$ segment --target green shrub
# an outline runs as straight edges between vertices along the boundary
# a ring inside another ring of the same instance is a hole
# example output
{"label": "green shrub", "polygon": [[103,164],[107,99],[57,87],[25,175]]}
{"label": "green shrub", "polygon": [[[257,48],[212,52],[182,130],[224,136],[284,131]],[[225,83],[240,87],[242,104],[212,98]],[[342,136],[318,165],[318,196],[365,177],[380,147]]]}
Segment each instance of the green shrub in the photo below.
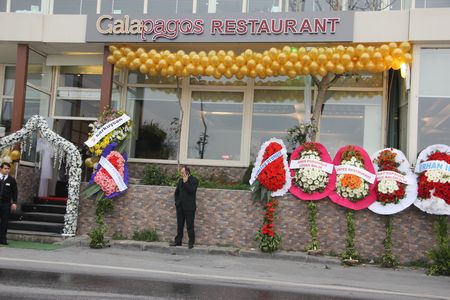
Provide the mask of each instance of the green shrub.
{"label": "green shrub", "polygon": [[117,232],[115,232],[112,236],[112,240],[127,240],[127,236],[122,234],[123,233]]}
{"label": "green shrub", "polygon": [[144,241],[151,242],[160,241],[159,235],[155,229],[144,229],[146,230],[139,231],[135,231],[133,234],[133,235],[132,239],[138,241]]}
{"label": "green shrub", "polygon": [[433,275],[443,275],[450,276],[450,239],[448,233],[448,220],[447,216],[443,215],[444,216],[437,216],[436,220],[434,225],[437,239],[437,248],[433,249],[427,253],[429,257],[432,261],[432,263],[428,270],[428,274]]}
{"label": "green shrub", "polygon": [[152,165],[147,165],[144,170],[144,176],[142,180],[142,183],[146,185],[155,185],[159,186],[164,185],[170,185],[171,181],[169,176],[158,166]]}
{"label": "green shrub", "polygon": [[252,171],[254,167],[253,163],[251,163],[247,168],[245,173],[244,174],[242,178],[242,184],[250,185],[249,184],[249,182],[251,178]]}

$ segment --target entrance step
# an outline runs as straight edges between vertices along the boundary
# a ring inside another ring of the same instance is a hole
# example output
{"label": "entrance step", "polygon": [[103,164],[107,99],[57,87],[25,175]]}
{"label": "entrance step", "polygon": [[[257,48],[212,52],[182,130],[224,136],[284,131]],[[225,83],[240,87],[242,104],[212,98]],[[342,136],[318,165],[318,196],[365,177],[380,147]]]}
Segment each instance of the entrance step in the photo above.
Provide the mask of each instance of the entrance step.
{"label": "entrance step", "polygon": [[41,212],[25,212],[20,216],[18,220],[23,221],[33,221],[42,222],[59,223],[63,224],[64,222],[64,214],[45,213]]}
{"label": "entrance step", "polygon": [[23,204],[22,207],[22,211],[25,212],[39,212],[48,213],[65,214],[66,212],[66,206],[64,205],[43,204],[42,204]]}
{"label": "entrance step", "polygon": [[39,197],[34,200],[35,205],[36,204],[43,204],[56,205],[60,205],[65,206],[67,202],[67,198],[65,197]]}
{"label": "entrance step", "polygon": [[24,231],[20,230],[8,229],[7,238],[8,240],[27,241],[31,242],[50,243],[63,242],[65,238],[61,236],[61,234],[47,232],[31,231]]}
{"label": "entrance step", "polygon": [[47,222],[24,221],[23,221],[9,221],[8,226],[9,229],[14,230],[28,231],[47,232],[61,234],[64,226],[64,224]]}

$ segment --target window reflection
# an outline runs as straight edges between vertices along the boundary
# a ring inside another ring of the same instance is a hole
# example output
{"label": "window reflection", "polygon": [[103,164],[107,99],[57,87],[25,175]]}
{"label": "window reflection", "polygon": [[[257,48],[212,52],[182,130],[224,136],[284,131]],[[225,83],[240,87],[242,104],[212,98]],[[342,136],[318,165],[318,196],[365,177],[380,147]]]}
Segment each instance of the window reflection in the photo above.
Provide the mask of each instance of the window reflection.
{"label": "window reflection", "polygon": [[242,131],[243,93],[239,92],[213,92],[200,91],[192,93],[192,97],[189,128],[188,158],[203,159],[226,160],[240,160],[241,139]]}
{"label": "window reflection", "polygon": [[55,115],[60,116],[98,117],[99,109],[101,73],[102,67],[61,67],[57,93],[57,98],[55,108]]}
{"label": "window reflection", "polygon": [[358,145],[366,149],[367,153],[373,153],[381,147],[382,96],[382,92],[339,92],[331,91],[326,94],[326,100],[320,122],[320,141],[328,150],[333,157],[340,147],[350,144]]}
{"label": "window reflection", "polygon": [[281,1],[275,0],[249,0],[248,3],[248,12],[251,13],[262,13],[281,12],[282,10],[281,5]]}
{"label": "window reflection", "polygon": [[434,98],[428,97],[419,97],[419,111],[418,134],[418,151],[420,151],[426,147],[437,143],[442,144],[450,145],[450,97],[445,98],[439,97]]}
{"label": "window reflection", "polygon": [[242,0],[216,0],[215,3],[215,11],[214,8],[209,10],[211,11],[209,12],[222,14],[223,13],[241,13],[242,11]]}
{"label": "window reflection", "polygon": [[144,10],[144,0],[101,0],[101,13],[123,14],[136,15],[143,14]]}
{"label": "window reflection", "polygon": [[41,12],[41,0],[12,0],[11,2],[11,6],[10,11],[13,12],[32,12],[37,13]]}
{"label": "window reflection", "polygon": [[[353,0],[341,1],[319,0],[288,0],[288,11],[292,12],[313,11],[340,11],[344,10],[365,11],[376,11],[389,9],[392,10],[400,10],[401,8],[402,0],[390,0],[386,1],[374,0],[369,1],[367,0]],[[425,1],[423,0],[415,0],[418,1]],[[446,0],[440,0],[443,1],[448,1]]]}
{"label": "window reflection", "polygon": [[176,89],[170,88],[152,88],[130,87],[128,90],[128,97],[127,112],[133,117],[133,121],[137,132],[133,137],[134,141],[131,146],[130,156],[136,158],[159,159],[164,159],[175,160],[177,155],[178,143],[178,131],[180,112]]}
{"label": "window reflection", "polygon": [[450,7],[450,1],[446,0],[415,0],[415,4],[416,8],[435,8]]}
{"label": "window reflection", "polygon": [[193,10],[193,1],[191,0],[150,0],[149,3],[148,13],[152,15],[166,15],[179,14],[191,14]]}
{"label": "window reflection", "polygon": [[54,0],[53,10],[53,14],[92,14],[96,13],[97,9],[97,0]]}
{"label": "window reflection", "polygon": [[5,12],[6,10],[6,2],[8,1],[4,0],[0,0],[0,12]]}
{"label": "window reflection", "polygon": [[255,90],[254,99],[252,121],[251,157],[251,161],[255,159],[262,143],[273,137],[284,139],[288,129],[299,124],[304,121],[304,90],[283,91],[277,90]]}

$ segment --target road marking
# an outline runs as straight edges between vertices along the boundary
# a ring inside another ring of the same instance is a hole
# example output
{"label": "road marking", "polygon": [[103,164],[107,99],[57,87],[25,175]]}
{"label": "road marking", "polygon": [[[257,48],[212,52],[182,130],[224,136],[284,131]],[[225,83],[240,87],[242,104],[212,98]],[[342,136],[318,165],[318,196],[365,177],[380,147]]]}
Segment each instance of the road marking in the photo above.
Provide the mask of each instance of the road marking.
{"label": "road marking", "polygon": [[450,297],[439,296],[435,295],[421,294],[398,292],[386,290],[380,290],[364,288],[340,286],[325,284],[319,284],[301,283],[286,281],[279,281],[272,279],[254,278],[234,276],[228,276],[204,274],[197,274],[171,271],[155,270],[125,267],[79,263],[61,262],[38,260],[15,258],[10,258],[0,257],[0,261],[19,262],[24,262],[38,264],[79,267],[86,268],[123,271],[141,272],[144,273],[166,275],[173,275],[199,279],[212,279],[242,283],[242,282],[268,285],[278,285],[290,287],[324,289],[337,291],[350,292],[359,292],[376,294],[402,296],[421,298],[440,299],[450,300]]}

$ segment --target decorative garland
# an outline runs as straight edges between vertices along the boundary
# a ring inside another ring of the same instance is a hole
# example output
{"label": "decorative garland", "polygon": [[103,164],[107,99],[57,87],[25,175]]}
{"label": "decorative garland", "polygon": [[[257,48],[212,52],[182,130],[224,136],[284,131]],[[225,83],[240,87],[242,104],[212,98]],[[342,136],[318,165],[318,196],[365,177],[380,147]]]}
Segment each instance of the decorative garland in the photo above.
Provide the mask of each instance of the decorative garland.
{"label": "decorative garland", "polygon": [[334,163],[337,175],[336,184],[336,190],[329,195],[330,199],[334,202],[342,206],[355,210],[365,209],[376,200],[375,188],[376,184],[376,178],[374,168],[369,156],[363,148],[353,145],[348,145],[339,149],[333,161]]}
{"label": "decorative garland", "polygon": [[81,156],[75,145],[65,139],[49,129],[47,122],[43,116],[35,115],[30,118],[22,129],[5,137],[0,139],[0,150],[16,144],[21,143],[21,150],[31,152],[33,133],[39,131],[44,139],[46,139],[55,149],[56,156],[60,158],[55,158],[55,165],[58,160],[60,168],[64,158],[66,165],[66,173],[68,171],[69,178],[68,189],[68,197],[64,222],[63,236],[75,236],[77,225],[80,182],[81,184]]}
{"label": "decorative garland", "polygon": [[385,251],[382,257],[381,266],[389,268],[393,268],[397,266],[398,262],[394,255],[392,251],[392,232],[393,228],[392,221],[392,216],[386,216],[385,219],[385,231],[386,235],[384,241],[383,239],[383,243]]}
{"label": "decorative garland", "polygon": [[134,49],[124,46],[109,46],[111,54],[107,59],[109,63],[114,64],[119,68],[125,68],[131,70],[138,70],[143,74],[149,74],[153,76],[213,76],[218,79],[222,77],[230,78],[234,76],[239,80],[247,76],[253,78],[264,78],[274,76],[287,76],[294,78],[300,75],[319,75],[323,77],[329,73],[342,74],[348,72],[383,72],[390,69],[399,70],[402,63],[408,64],[412,61],[411,46],[407,41],[399,44],[395,43],[383,44],[378,47],[359,44],[355,46],[351,45],[346,46],[340,45],[333,47],[302,47],[298,48],[285,46],[281,49],[271,48],[260,53],[248,49],[238,55],[231,50],[227,51],[223,50],[216,51],[212,50],[207,53],[203,51],[186,53],[182,50],[175,52],[167,50],[158,51],[154,49],[150,50],[142,48]]}
{"label": "decorative garland", "polygon": [[250,182],[253,194],[253,200],[261,202],[265,208],[264,220],[261,228],[256,236],[256,240],[260,241],[260,246],[261,251],[271,253],[279,249],[281,238],[275,230],[274,223],[278,201],[271,198],[275,196],[283,196],[289,190],[291,182],[290,172],[288,168],[286,147],[281,139],[271,138],[262,145],[252,171]]}
{"label": "decorative garland", "polygon": [[430,214],[445,215],[450,215],[450,147],[446,145],[438,145],[429,146],[420,153],[415,170],[416,174],[418,174],[418,199],[413,203],[421,210]]}
{"label": "decorative garland", "polygon": [[351,210],[347,210],[346,215],[347,227],[346,248],[344,252],[342,253],[341,258],[344,263],[348,265],[353,265],[358,263],[360,258],[359,252],[356,250],[354,241],[356,232],[355,227],[354,216],[354,212]]}
{"label": "decorative garland", "polygon": [[377,172],[377,176],[378,182],[376,188],[377,201],[368,206],[370,210],[378,214],[389,215],[397,213],[407,208],[416,200],[417,194],[417,182],[416,177],[410,168],[410,165],[404,154],[399,150],[391,148],[387,148],[376,152],[372,156],[372,161]]}
{"label": "decorative garland", "polygon": [[107,243],[104,237],[107,227],[104,221],[104,215],[113,211],[113,204],[111,199],[118,196],[128,189],[128,174],[127,153],[124,151],[132,131],[132,124],[129,117],[123,111],[119,111],[107,109],[101,115],[98,120],[88,126],[93,129],[89,135],[89,140],[85,142],[91,152],[95,155],[101,154],[101,156],[92,158],[86,160],[86,166],[94,166],[94,171],[89,182],[89,186],[83,191],[83,197],[87,198],[96,194],[96,221],[97,227],[92,230],[89,234],[91,238],[90,247],[95,248],[103,248]]}

